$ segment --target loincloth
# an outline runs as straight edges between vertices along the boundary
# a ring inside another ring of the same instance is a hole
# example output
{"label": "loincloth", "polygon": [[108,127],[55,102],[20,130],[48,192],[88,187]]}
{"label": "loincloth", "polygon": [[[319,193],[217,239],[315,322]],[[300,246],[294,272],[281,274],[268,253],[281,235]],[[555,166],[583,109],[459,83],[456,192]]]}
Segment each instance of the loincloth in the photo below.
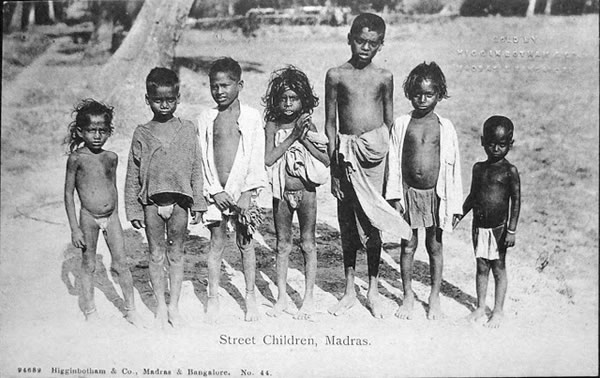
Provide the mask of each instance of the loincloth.
{"label": "loincloth", "polygon": [[93,214],[83,207],[81,207],[80,210],[80,218],[82,214],[84,214],[90,217],[94,220],[96,224],[102,232],[107,232],[108,227],[110,223],[111,217],[114,211],[112,211],[107,215],[101,216],[97,216]]}
{"label": "loincloth", "polygon": [[439,197],[437,196],[435,187],[428,189],[418,189],[410,187],[405,183],[403,183],[403,189],[405,200],[404,218],[409,225],[414,229],[422,227],[439,227]]}
{"label": "loincloth", "polygon": [[483,228],[473,227],[472,236],[475,255],[476,258],[481,258],[489,260],[495,260],[500,258],[500,250],[504,250],[502,243],[505,230],[505,224],[492,228]]}

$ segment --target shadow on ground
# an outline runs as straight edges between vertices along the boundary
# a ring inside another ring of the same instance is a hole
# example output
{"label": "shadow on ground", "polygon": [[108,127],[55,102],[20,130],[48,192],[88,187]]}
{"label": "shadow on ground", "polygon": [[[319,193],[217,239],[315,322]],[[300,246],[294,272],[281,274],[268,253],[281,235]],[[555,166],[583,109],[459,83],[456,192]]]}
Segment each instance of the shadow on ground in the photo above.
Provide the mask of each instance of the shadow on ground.
{"label": "shadow on ground", "polygon": [[[339,231],[326,224],[318,223],[316,228],[317,240],[318,266],[316,286],[337,298],[341,298],[345,287],[342,255]],[[145,237],[141,232],[131,229],[124,230],[127,261],[132,273],[134,285],[139,294],[144,305],[154,313],[157,305],[150,282],[148,267],[148,248]],[[195,235],[188,235],[185,240],[184,281],[191,281],[196,296],[205,309],[207,302],[208,271],[207,263],[209,239]],[[259,230],[268,247],[255,243],[257,272],[256,285],[261,294],[274,304],[277,294],[272,291],[268,282],[260,273],[264,274],[271,282],[276,283],[276,239],[271,210],[268,212]],[[64,253],[65,257],[62,268],[61,278],[70,294],[78,296],[80,309],[84,308],[80,282],[81,272],[81,251],[69,245]],[[116,288],[108,276],[107,270],[102,262],[103,256],[99,254],[97,258],[95,285],[118,310],[125,314],[124,302],[120,295],[120,288]],[[451,298],[471,311],[475,308],[476,300],[456,286],[444,280],[441,289],[442,295]],[[222,263],[220,285],[237,303],[245,311],[244,294],[233,284],[231,275]],[[241,256],[235,244],[235,234],[230,234],[227,241],[223,258],[235,271],[243,272]],[[300,234],[298,225],[293,225],[293,241],[294,247],[290,255],[289,268],[304,272],[304,257],[300,247]],[[401,277],[399,271],[383,262],[380,266],[380,277],[397,289],[401,290]],[[429,264],[415,260],[413,279],[425,285],[430,286]],[[357,253],[357,277],[366,276],[366,256],[364,250]],[[287,293],[297,307],[301,307],[303,295],[287,284]],[[384,288],[380,288],[381,294],[400,305],[403,300]],[[398,245],[384,245],[384,250],[399,257]],[[428,311],[427,301],[417,297],[418,302]],[[362,295],[358,295],[359,301],[366,306],[366,298]],[[166,292],[167,303],[170,298]]]}

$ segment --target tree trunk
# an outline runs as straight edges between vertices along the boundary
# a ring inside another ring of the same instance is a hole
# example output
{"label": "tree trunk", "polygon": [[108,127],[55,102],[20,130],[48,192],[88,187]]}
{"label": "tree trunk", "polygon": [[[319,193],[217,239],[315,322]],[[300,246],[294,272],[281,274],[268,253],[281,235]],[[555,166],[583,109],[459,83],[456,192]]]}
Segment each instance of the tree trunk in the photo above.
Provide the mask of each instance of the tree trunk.
{"label": "tree trunk", "polygon": [[528,8],[526,14],[527,17],[535,15],[534,14],[536,4],[536,0],[529,0]]}
{"label": "tree trunk", "polygon": [[182,34],[185,22],[194,0],[146,0],[132,27],[120,47],[103,67],[95,83],[96,88],[106,102],[115,107],[116,114],[121,121],[126,123],[129,128],[149,117],[147,106],[144,101],[145,85],[145,79],[150,70],[157,66],[172,67],[176,44]]}
{"label": "tree trunk", "polygon": [[546,7],[544,13],[545,15],[549,15],[551,14],[552,0],[547,0],[546,5]]}

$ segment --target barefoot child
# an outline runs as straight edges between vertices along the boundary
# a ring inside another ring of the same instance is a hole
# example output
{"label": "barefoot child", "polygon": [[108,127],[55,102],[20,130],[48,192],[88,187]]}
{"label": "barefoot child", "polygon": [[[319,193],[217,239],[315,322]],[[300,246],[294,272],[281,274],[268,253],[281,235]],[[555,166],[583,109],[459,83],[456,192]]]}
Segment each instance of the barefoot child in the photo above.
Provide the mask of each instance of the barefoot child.
{"label": "barefoot child", "polygon": [[[337,316],[350,309],[356,302],[354,283],[356,252],[361,247],[366,248],[369,280],[367,300],[372,315],[377,318],[383,317],[378,288],[378,274],[381,251],[381,231],[409,239],[411,230],[382,196],[385,162],[389,146],[389,129],[392,125],[393,109],[393,77],[389,71],[375,66],[371,61],[382,47],[385,33],[385,22],[378,16],[367,12],[355,17],[348,38],[352,55],[350,60],[338,67],[331,68],[326,74],[326,119],[325,130],[329,141],[328,150],[331,161],[332,193],[338,201],[338,219],[340,226],[346,283],[345,292],[339,303],[328,311]],[[339,128],[336,122],[339,117]]]}
{"label": "barefoot child", "polygon": [[477,264],[476,281],[477,300],[478,304],[477,308],[467,319],[475,321],[485,316],[485,303],[490,267],[495,280],[495,304],[491,317],[485,325],[494,328],[499,327],[503,317],[503,307],[507,286],[507,277],[505,264],[506,250],[515,245],[515,236],[520,209],[520,180],[518,170],[505,157],[513,145],[513,136],[514,126],[509,118],[502,116],[493,116],[485,121],[483,128],[482,145],[488,157],[486,161],[476,163],[473,167],[471,189],[463,205],[463,214],[467,214],[473,208],[473,242]]}
{"label": "barefoot child", "polygon": [[[112,132],[113,108],[87,98],[77,105],[75,112],[75,119],[69,126],[69,135],[67,139],[70,152],[67,162],[64,196],[65,205],[71,231],[72,242],[75,247],[82,249],[82,281],[84,305],[84,313],[87,320],[95,319],[97,315],[94,299],[94,275],[96,264],[96,252],[99,230],[102,230],[112,257],[111,270],[117,277],[123,292],[126,313],[125,318],[131,323],[137,326],[141,324],[140,319],[135,310],[131,272],[126,265],[123,233],[118,213],[118,197],[116,183],[116,173],[118,157],[114,152],[103,150],[103,146]],[[77,219],[73,191],[76,190],[81,203],[79,224]]]}
{"label": "barefoot child", "polygon": [[294,67],[290,66],[274,72],[271,77],[266,94],[263,99],[265,106],[265,164],[269,169],[271,185],[273,193],[273,211],[277,240],[277,275],[278,297],[273,309],[266,314],[277,317],[284,311],[293,313],[294,309],[290,305],[288,296],[286,292],[288,261],[292,246],[292,220],[294,212],[297,212],[301,235],[301,249],[304,255],[306,280],[304,301],[300,309],[293,317],[297,319],[310,319],[314,309],[313,293],[317,264],[315,233],[317,206],[316,195],[316,187],[327,181],[329,160],[327,153],[327,137],[318,133],[309,116],[318,103],[306,74]]}
{"label": "barefoot child", "polygon": [[243,87],[240,64],[230,58],[222,58],[215,61],[209,70],[210,90],[217,107],[203,112],[198,119],[199,140],[201,147],[205,181],[204,193],[210,204],[205,221],[211,233],[211,237],[208,261],[208,290],[207,319],[210,323],[217,321],[219,306],[219,285],[221,261],[229,229],[236,228],[236,243],[241,253],[246,287],[246,321],[258,321],[258,311],[255,295],[255,279],[256,261],[251,228],[240,221],[256,210],[256,199],[260,189],[266,185],[266,172],[264,166],[264,131],[260,114],[257,110],[240,103],[238,96]]}
{"label": "barefoot child", "polygon": [[391,200],[413,229],[412,239],[401,242],[401,272],[404,295],[403,303],[395,315],[401,319],[411,319],[415,298],[411,283],[414,257],[418,242],[418,228],[425,227],[425,245],[429,258],[432,287],[429,299],[428,319],[435,320],[442,316],[439,294],[442,279],[443,257],[442,231],[452,231],[452,221],[462,213],[461,205],[463,196],[462,189],[458,141],[453,124],[448,120],[437,115],[434,110],[439,101],[448,97],[444,74],[435,62],[428,64],[424,62],[413,69],[408,76],[403,85],[405,95],[411,102],[414,109],[411,113],[398,117],[391,132],[391,145],[389,157],[389,172],[386,190],[386,199]]}
{"label": "barefoot child", "polygon": [[[192,122],[174,117],[174,113],[180,100],[178,76],[171,69],[157,67],[151,70],[146,80],[146,101],[153,114],[152,120],[136,128],[133,135],[129,156],[125,189],[125,202],[128,219],[136,229],[145,228],[150,254],[149,273],[157,304],[155,316],[156,326],[164,328],[169,322],[174,328],[183,325],[178,306],[183,278],[183,244],[187,229],[189,210],[193,216],[192,224],[200,221],[201,213],[207,209],[203,194],[203,177],[200,151],[197,139],[196,129]],[[169,288],[170,299],[167,307],[165,296],[166,286],[164,268],[165,254],[168,262]]]}

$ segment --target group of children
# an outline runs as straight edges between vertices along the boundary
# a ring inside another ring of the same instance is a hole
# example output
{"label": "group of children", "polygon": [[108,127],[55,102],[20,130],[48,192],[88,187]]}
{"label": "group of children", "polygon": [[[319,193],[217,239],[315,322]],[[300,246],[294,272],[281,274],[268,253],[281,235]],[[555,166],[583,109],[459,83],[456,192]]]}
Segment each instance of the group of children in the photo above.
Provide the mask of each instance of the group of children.
{"label": "group of children", "polygon": [[[347,38],[353,55],[346,63],[327,71],[325,87],[325,135],[319,132],[310,117],[318,102],[306,74],[291,65],[272,73],[263,102],[264,116],[238,99],[244,85],[240,65],[231,58],[217,59],[209,70],[210,92],[217,106],[202,113],[195,124],[173,116],[180,101],[178,76],[168,68],[153,68],[146,80],[146,102],[154,115],[151,121],[135,128],[129,155],[125,188],[126,217],[135,229],[145,229],[150,252],[149,275],[157,302],[155,320],[160,327],[182,325],[178,304],[183,278],[183,244],[190,214],[192,223],[203,223],[209,230],[207,319],[211,322],[218,320],[220,267],[228,232],[235,231],[236,244],[241,253],[246,287],[246,321],[258,320],[255,286],[256,262],[252,237],[263,216],[256,198],[270,183],[276,239],[277,301],[267,315],[277,316],[286,311],[298,319],[309,319],[316,310],[313,295],[317,265],[315,234],[317,207],[316,188],[331,179],[331,191],[337,200],[346,285],[342,298],[328,312],[338,316],[356,304],[354,281],[357,250],[366,249],[368,270],[367,306],[375,318],[383,317],[378,281],[383,232],[401,240],[400,262],[404,299],[395,316],[410,320],[416,299],[411,284],[419,228],[425,228],[425,244],[430,263],[431,283],[427,317],[432,320],[442,317],[439,295],[443,269],[442,234],[455,228],[464,215],[473,209],[473,242],[477,264],[477,308],[468,318],[474,322],[486,316],[485,299],[490,267],[496,282],[495,306],[486,324],[496,328],[502,320],[507,281],[505,264],[506,250],[514,245],[520,205],[519,173],[505,158],[513,143],[513,123],[504,116],[492,116],[484,124],[481,141],[488,158],[474,165],[470,192],[463,203],[459,150],[454,124],[434,112],[437,103],[448,96],[444,74],[435,62],[420,64],[411,71],[402,87],[414,110],[393,120],[393,76],[388,70],[377,67],[371,62],[383,45],[386,23],[377,15],[364,13],[356,17]],[[98,233],[102,230],[113,258],[111,267],[123,289],[128,321],[138,326],[141,320],[135,309],[131,274],[124,264],[124,240],[117,207],[116,171],[117,155],[102,148],[112,131],[113,108],[92,100],[85,100],[76,108],[68,139],[70,148],[65,186],[65,202],[74,246],[83,250],[82,283],[85,319],[94,319],[93,280]],[[288,261],[292,246],[292,220],[295,212],[298,218],[305,265],[305,293],[300,310],[296,310],[286,293]],[[81,205],[78,221],[73,194],[77,189]],[[169,290],[169,304],[164,297],[167,286]]]}

